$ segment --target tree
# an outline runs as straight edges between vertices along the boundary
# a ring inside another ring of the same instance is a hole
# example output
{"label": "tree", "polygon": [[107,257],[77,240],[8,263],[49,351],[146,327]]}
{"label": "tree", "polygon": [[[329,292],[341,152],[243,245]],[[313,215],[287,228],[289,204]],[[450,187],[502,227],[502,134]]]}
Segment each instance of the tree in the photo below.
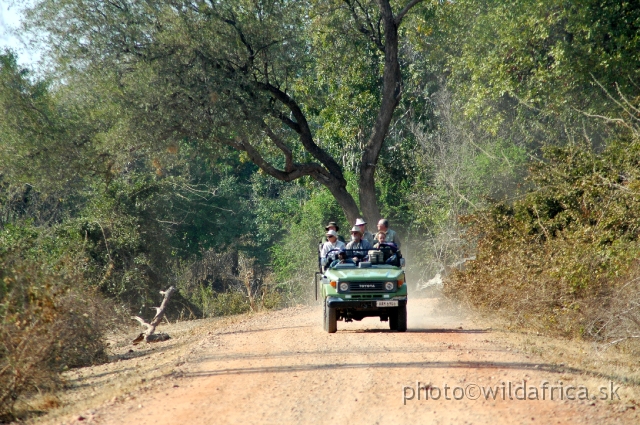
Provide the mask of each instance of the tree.
{"label": "tree", "polygon": [[530,123],[537,119],[547,122],[553,118],[562,120],[551,140],[566,137],[566,127],[576,127],[579,135],[584,133],[584,112],[593,115],[626,115],[616,104],[614,98],[622,96],[633,100],[640,92],[637,82],[640,72],[638,65],[640,58],[640,5],[636,2],[621,2],[613,0],[588,0],[581,2],[558,0],[498,2],[488,1],[462,0],[449,3],[440,8],[440,21],[434,36],[434,45],[447,50],[450,79],[458,94],[466,101],[465,111],[497,120],[514,110],[515,105],[529,112],[524,117]]}
{"label": "tree", "polygon": [[[241,151],[265,173],[285,182],[309,176],[328,188],[352,223],[360,215],[358,205],[348,190],[342,167],[328,152],[326,144],[314,137],[315,117],[322,102],[330,93],[308,93],[303,81],[316,77],[315,66],[328,58],[318,57],[313,41],[314,22],[323,19],[323,12],[342,17],[338,25],[356,28],[360,36],[369,40],[383,59],[382,73],[377,67],[369,71],[377,74],[379,94],[378,111],[363,149],[359,169],[359,200],[364,216],[373,221],[380,215],[375,192],[375,170],[388,129],[402,93],[402,82],[398,57],[398,30],[405,15],[422,0],[409,0],[395,14],[389,0],[327,2],[278,0],[258,1],[115,0],[111,1],[40,0],[27,13],[27,26],[46,35],[48,46],[66,78],[85,72],[113,82],[113,95],[137,111],[136,128],[155,143],[176,141],[187,138],[211,145],[223,145]],[[341,45],[348,45],[350,40],[342,38]]]}

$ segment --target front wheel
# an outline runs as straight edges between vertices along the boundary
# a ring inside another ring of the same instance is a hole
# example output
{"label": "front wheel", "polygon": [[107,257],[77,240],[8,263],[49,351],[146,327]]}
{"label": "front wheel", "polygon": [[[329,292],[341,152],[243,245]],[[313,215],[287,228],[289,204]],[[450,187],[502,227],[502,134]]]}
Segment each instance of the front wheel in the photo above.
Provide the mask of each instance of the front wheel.
{"label": "front wheel", "polygon": [[397,310],[399,309],[394,308],[393,309],[390,314],[388,319],[389,325],[390,330],[397,330],[398,328],[398,315]]}
{"label": "front wheel", "polygon": [[336,311],[334,308],[330,308],[327,304],[327,301],[325,301],[324,306],[324,330],[330,333],[335,333],[337,330],[337,322]]}
{"label": "front wheel", "polygon": [[398,307],[396,323],[397,325],[396,330],[399,332],[405,332],[407,329],[407,318],[406,305],[405,305]]}

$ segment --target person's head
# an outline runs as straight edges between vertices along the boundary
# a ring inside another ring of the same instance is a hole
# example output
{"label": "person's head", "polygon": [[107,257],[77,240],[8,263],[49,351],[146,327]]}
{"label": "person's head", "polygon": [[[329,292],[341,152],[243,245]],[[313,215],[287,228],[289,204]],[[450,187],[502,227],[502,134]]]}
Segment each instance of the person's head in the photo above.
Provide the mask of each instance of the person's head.
{"label": "person's head", "polygon": [[389,226],[389,221],[386,219],[380,219],[377,225],[379,231],[381,232],[385,232],[388,230]]}
{"label": "person's head", "polygon": [[335,243],[337,239],[337,233],[335,230],[331,229],[326,232],[326,236],[328,241],[332,243]]}
{"label": "person's head", "polygon": [[353,226],[353,227],[351,230],[352,239],[357,242],[361,240],[362,236],[362,232],[359,226],[355,225],[357,226]]}
{"label": "person's head", "polygon": [[378,232],[376,235],[376,239],[377,239],[379,243],[384,243],[386,240],[386,232]]}
{"label": "person's head", "polygon": [[357,218],[355,225],[355,226],[359,227],[360,231],[363,233],[365,232],[367,223],[362,219],[361,218]]}
{"label": "person's head", "polygon": [[331,230],[335,230],[337,233],[339,230],[337,223],[332,221],[328,223],[326,227],[325,225],[325,230],[327,231]]}
{"label": "person's head", "polygon": [[347,259],[347,255],[345,250],[343,248],[338,254],[337,256],[340,261],[343,262]]}

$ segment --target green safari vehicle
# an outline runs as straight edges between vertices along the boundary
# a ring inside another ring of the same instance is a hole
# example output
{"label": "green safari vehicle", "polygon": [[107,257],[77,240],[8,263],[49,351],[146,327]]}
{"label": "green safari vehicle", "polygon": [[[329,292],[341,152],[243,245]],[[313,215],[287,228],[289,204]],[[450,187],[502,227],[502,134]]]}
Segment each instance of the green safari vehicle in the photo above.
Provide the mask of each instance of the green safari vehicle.
{"label": "green safari vehicle", "polygon": [[320,281],[321,295],[324,306],[324,329],[329,333],[336,333],[338,321],[350,322],[355,320],[359,321],[366,317],[379,317],[381,321],[388,321],[390,329],[403,333],[407,328],[407,285],[403,268],[404,261],[399,250],[387,246],[364,253],[362,251],[341,249],[339,253],[342,260],[338,259],[338,252],[330,252],[326,260],[319,258],[320,271],[316,273],[316,299],[318,295],[318,281]]}

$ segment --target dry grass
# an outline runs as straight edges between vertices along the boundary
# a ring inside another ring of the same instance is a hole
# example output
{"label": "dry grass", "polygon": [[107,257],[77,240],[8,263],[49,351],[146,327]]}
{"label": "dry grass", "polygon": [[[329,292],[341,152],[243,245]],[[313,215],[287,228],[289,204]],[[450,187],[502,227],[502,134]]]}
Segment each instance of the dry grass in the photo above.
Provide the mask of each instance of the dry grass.
{"label": "dry grass", "polygon": [[603,153],[595,153],[585,146],[548,149],[547,162],[534,164],[529,178],[530,190],[512,204],[497,203],[469,219],[470,236],[478,241],[476,260],[465,264],[465,269],[452,274],[445,283],[444,294],[482,312],[494,313],[506,320],[513,329],[528,329],[548,335],[594,339],[598,343],[623,344],[626,349],[640,352],[640,268],[637,259],[640,254],[640,140],[613,142]]}
{"label": "dry grass", "polygon": [[204,340],[208,340],[212,330],[247,319],[247,314],[229,317],[194,320],[160,324],[159,331],[170,335],[172,339],[162,342],[134,346],[130,343],[140,330],[136,327],[132,327],[125,331],[110,333],[106,336],[108,361],[102,364],[68,370],[61,375],[63,385],[56,392],[43,395],[36,395],[27,401],[31,408],[40,410],[42,417],[32,417],[28,422],[33,424],[74,422],[80,416],[89,419],[96,408],[113,405],[137,398],[139,393],[159,388],[172,388],[174,380],[182,377],[182,367],[196,350],[200,349]]}
{"label": "dry grass", "polygon": [[[113,308],[95,292],[82,287],[77,276],[62,275],[34,262],[15,258],[5,258],[0,266],[0,420],[9,420],[23,418],[38,409],[23,402],[35,394],[48,394],[61,386],[60,372],[69,368],[89,365],[106,361],[105,345],[102,336],[108,326],[113,323]],[[50,399],[44,404],[49,405],[55,404],[55,399]]]}

